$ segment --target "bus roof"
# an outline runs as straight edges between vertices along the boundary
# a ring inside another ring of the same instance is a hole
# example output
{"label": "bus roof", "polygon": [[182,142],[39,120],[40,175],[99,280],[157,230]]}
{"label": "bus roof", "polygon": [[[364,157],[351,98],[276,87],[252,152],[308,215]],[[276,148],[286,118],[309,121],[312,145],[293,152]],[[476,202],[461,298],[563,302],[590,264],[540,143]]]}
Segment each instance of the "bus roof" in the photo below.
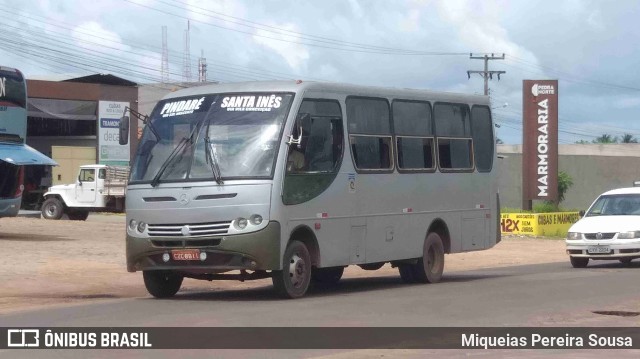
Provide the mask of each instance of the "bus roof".
{"label": "bus roof", "polygon": [[436,101],[453,101],[467,103],[472,103],[489,105],[489,97],[478,95],[414,89],[388,88],[356,85],[350,84],[307,81],[291,81],[266,81],[211,84],[182,89],[167,95],[165,99],[215,93],[252,92],[288,92],[301,93],[309,91],[340,93],[350,95],[356,95],[378,97],[396,97],[410,99],[418,99]]}

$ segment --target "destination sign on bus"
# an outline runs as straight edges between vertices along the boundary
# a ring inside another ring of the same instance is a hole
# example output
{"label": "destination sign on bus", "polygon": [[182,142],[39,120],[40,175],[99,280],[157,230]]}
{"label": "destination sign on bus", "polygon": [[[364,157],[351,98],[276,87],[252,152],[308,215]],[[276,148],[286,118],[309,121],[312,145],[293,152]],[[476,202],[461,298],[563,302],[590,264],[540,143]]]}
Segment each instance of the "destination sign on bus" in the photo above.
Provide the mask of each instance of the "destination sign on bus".
{"label": "destination sign on bus", "polygon": [[250,95],[248,96],[234,96],[224,97],[220,106],[221,108],[225,108],[229,111],[244,111],[265,112],[269,112],[273,108],[280,108],[282,101],[282,97],[275,95],[266,95],[256,96]]}

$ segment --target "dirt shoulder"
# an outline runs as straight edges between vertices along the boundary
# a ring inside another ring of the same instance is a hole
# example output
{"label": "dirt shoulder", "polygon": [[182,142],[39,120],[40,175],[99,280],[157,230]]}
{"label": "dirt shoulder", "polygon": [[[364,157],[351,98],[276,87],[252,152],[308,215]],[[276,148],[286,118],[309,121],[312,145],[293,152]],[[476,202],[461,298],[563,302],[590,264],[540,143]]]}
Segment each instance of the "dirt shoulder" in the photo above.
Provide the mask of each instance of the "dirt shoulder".
{"label": "dirt shoulder", "polygon": [[[143,284],[141,273],[126,273],[124,228],[125,222],[123,216],[92,215],[86,222],[62,220],[56,221],[28,218],[5,218],[0,220],[0,244],[4,254],[0,266],[0,314],[18,311],[37,309],[49,306],[67,305],[105,299],[141,297],[148,296]],[[446,257],[445,273],[483,268],[567,261],[563,240],[509,236],[491,250],[450,255]],[[256,287],[270,285],[271,281],[267,279],[249,282],[184,280],[183,290],[196,291],[213,291]],[[355,266],[347,267],[344,278],[363,277],[398,276],[397,270],[387,266],[375,272],[365,271]]]}

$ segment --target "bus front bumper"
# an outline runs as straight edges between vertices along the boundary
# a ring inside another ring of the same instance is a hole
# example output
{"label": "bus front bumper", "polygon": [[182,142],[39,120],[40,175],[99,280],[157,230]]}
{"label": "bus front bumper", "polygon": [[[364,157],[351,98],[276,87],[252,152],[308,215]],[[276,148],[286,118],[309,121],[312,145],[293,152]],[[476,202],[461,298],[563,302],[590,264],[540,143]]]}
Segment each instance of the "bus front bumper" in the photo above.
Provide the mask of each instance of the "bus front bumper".
{"label": "bus front bumper", "polygon": [[[193,238],[160,237],[148,238],[133,237],[127,234],[126,243],[127,271],[131,272],[151,270],[167,270],[201,274],[210,273],[220,273],[232,270],[279,270],[282,266],[280,259],[280,224],[272,220],[265,229],[252,233],[231,235],[211,239],[207,246],[189,246],[185,245]],[[190,249],[197,250],[199,254],[206,253],[200,259],[190,260],[174,260],[172,253]]]}

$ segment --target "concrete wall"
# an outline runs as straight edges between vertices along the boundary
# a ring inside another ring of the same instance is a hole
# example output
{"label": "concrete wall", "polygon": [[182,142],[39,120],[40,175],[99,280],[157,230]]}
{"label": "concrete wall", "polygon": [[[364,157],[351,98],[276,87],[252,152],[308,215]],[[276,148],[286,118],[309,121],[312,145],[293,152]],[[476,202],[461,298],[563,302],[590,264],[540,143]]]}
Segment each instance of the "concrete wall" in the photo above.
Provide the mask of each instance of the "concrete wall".
{"label": "concrete wall", "polygon": [[[586,209],[598,195],[605,191],[616,188],[632,186],[634,181],[640,180],[640,144],[610,144],[604,145],[590,144],[582,145],[559,145],[559,170],[568,173],[575,183],[569,189],[565,196],[565,201],[561,203],[561,207],[568,209]],[[499,182],[501,197],[501,203],[502,207],[521,208],[522,204],[522,162],[521,145],[498,145],[498,154],[505,157],[499,160]]]}

